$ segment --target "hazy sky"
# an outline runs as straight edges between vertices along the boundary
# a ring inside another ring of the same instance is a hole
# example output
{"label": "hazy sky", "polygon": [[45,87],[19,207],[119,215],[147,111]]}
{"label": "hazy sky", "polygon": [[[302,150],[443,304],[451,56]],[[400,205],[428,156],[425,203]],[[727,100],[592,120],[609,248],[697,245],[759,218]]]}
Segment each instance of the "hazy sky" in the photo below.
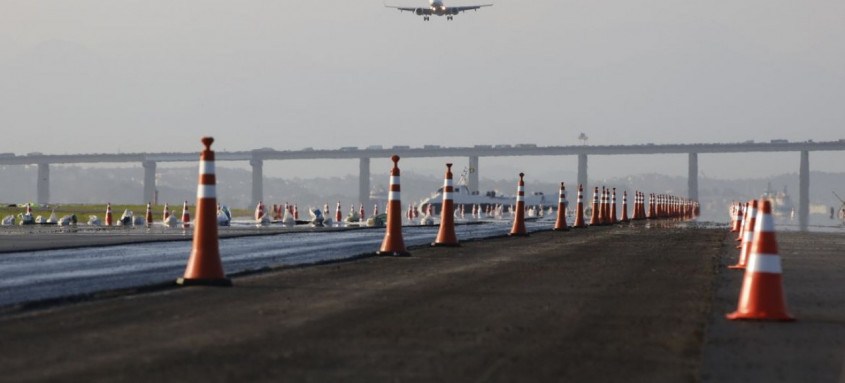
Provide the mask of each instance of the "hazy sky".
{"label": "hazy sky", "polygon": [[[576,144],[579,132],[587,133],[590,144],[765,141],[776,139],[820,141],[845,138],[845,6],[841,0],[647,1],[558,0],[496,1],[493,7],[424,23],[420,17],[384,8],[382,1],[174,0],[3,0],[0,6],[0,152],[78,153],[82,152],[197,151],[201,135],[215,135],[217,150],[325,148],[377,145],[463,145],[507,143]],[[708,176],[741,177],[749,174],[795,172],[798,168],[798,153],[750,156],[740,170],[734,165],[741,156],[702,156],[700,167]],[[653,172],[686,173],[686,156],[590,158],[591,177]],[[266,171],[272,175],[357,172],[357,162],[323,161],[317,164],[267,164]],[[574,173],[575,157],[550,165],[551,159],[482,160],[482,171],[546,167],[536,172],[550,172],[560,165]],[[812,170],[842,171],[845,154],[812,155]],[[441,160],[411,162],[407,165],[440,172]],[[427,6],[427,1],[396,0],[390,4]],[[374,172],[387,165],[375,161]],[[475,4],[466,0],[447,4]]]}

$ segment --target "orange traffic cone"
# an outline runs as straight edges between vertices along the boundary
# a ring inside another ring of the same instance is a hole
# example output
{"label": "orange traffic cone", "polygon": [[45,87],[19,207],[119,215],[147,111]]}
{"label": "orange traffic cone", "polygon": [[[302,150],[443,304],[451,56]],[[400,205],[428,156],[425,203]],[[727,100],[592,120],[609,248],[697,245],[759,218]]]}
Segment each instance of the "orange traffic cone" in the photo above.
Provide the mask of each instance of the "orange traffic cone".
{"label": "orange traffic cone", "polygon": [[171,213],[169,210],[169,207],[167,203],[164,204],[164,205],[162,217],[163,221],[165,221],[170,217]]}
{"label": "orange traffic cone", "polygon": [[147,203],[146,207],[145,218],[145,226],[149,229],[152,225],[153,216],[152,215],[151,203]]}
{"label": "orange traffic cone", "polygon": [[559,194],[559,198],[557,216],[554,228],[554,230],[561,231],[567,231],[570,229],[567,227],[566,216],[566,206],[567,206],[565,185],[564,182],[561,182]]}
{"label": "orange traffic cone", "polygon": [[359,213],[359,219],[362,221],[366,221],[365,214],[365,209],[363,204],[364,203],[360,204]]}
{"label": "orange traffic cone", "polygon": [[748,212],[750,207],[750,203],[746,202],[743,212],[744,212],[743,219],[741,222],[740,228],[737,236],[735,241],[740,242],[740,246],[736,247],[741,248],[741,243],[744,237],[744,232],[746,229],[748,222]]}
{"label": "orange traffic cone", "polygon": [[620,222],[629,222],[629,219],[627,211],[628,210],[627,195],[627,190],[623,191],[622,202],[622,211],[621,215]]}
{"label": "orange traffic cone", "polygon": [[440,217],[440,227],[435,241],[430,246],[460,246],[455,233],[454,217],[453,188],[453,175],[451,171],[452,162],[445,165],[447,167],[445,175],[441,208]]}
{"label": "orange traffic cone", "polygon": [[747,224],[743,236],[743,240],[740,249],[740,255],[737,264],[728,267],[731,269],[745,269],[747,265],[748,256],[750,252],[756,223],[758,202],[757,200],[751,200],[747,211],[746,220]]}
{"label": "orange traffic cone", "polygon": [[388,204],[386,209],[387,213],[386,232],[380,250],[375,254],[380,255],[405,256],[410,256],[410,253],[406,250],[402,234],[402,212],[400,180],[400,171],[398,167],[399,156],[394,154],[391,158],[394,164],[391,173],[389,187]]}
{"label": "orange traffic cone", "polygon": [[254,216],[254,217],[256,221],[260,221],[265,214],[265,210],[264,205],[262,201],[259,201],[255,209]]}
{"label": "orange traffic cone", "polygon": [[610,212],[609,218],[611,224],[615,224],[618,222],[617,217],[617,207],[616,192],[616,188],[612,188],[611,201],[610,206],[609,204]]}
{"label": "orange traffic cone", "polygon": [[105,217],[105,226],[112,226],[113,224],[113,218],[112,211],[110,203],[107,203],[107,207]]}
{"label": "orange traffic cone", "polygon": [[728,319],[734,320],[741,319],[791,321],[795,319],[787,312],[785,296],[783,288],[781,263],[776,239],[772,214],[771,201],[763,199],[760,203],[760,211],[756,220],[749,262],[744,277],[737,310],[733,313],[726,315]]}
{"label": "orange traffic cone", "polygon": [[743,213],[741,204],[736,204],[734,205],[735,211],[734,218],[732,226],[730,231],[733,232],[737,232],[740,230],[741,224],[743,217]]}
{"label": "orange traffic cone", "polygon": [[577,202],[576,209],[575,218],[574,222],[572,226],[574,228],[586,228],[587,226],[585,223],[584,218],[583,195],[583,185],[579,183],[579,187],[577,195]]}
{"label": "orange traffic cone", "polygon": [[225,277],[219,252],[218,228],[217,224],[215,163],[214,152],[209,148],[214,140],[210,137],[203,137],[201,141],[206,146],[200,155],[199,176],[197,193],[196,216],[193,239],[192,251],[183,278],[177,279],[177,284],[182,285],[232,286],[231,280]]}
{"label": "orange traffic cone", "polygon": [[592,211],[590,220],[589,225],[592,226],[596,226],[600,224],[599,215],[599,211],[600,207],[599,204],[598,187],[595,187],[593,196],[592,205]]}
{"label": "orange traffic cone", "polygon": [[341,226],[342,220],[341,205],[340,201],[338,201],[336,206],[335,217],[335,222],[337,226]]}
{"label": "orange traffic cone", "polygon": [[524,192],[524,173],[519,173],[520,178],[518,182],[516,201],[516,205],[514,215],[514,220],[512,228],[509,234],[511,236],[528,236],[527,230],[526,230],[524,218],[525,214]]}
{"label": "orange traffic cone", "polygon": [[186,229],[190,227],[190,214],[188,208],[187,201],[184,201],[183,206],[181,218],[182,223],[182,227]]}

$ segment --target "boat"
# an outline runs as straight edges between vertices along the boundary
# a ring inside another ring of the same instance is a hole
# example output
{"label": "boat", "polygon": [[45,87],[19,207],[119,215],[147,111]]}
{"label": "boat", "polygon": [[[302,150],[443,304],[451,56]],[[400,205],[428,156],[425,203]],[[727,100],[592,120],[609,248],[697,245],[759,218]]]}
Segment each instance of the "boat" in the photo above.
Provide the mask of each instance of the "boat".
{"label": "boat", "polygon": [[787,217],[791,218],[794,214],[794,206],[785,185],[782,192],[775,192],[772,188],[771,183],[768,183],[767,188],[761,196],[760,199],[770,200],[772,207],[772,215],[779,217]]}
{"label": "boat", "polygon": [[[464,181],[464,177],[463,176],[457,185],[453,187],[452,200],[456,209],[460,209],[460,205],[475,206],[479,206],[484,212],[489,207],[495,208],[498,206],[508,206],[516,204],[516,197],[514,196],[500,194],[498,191],[486,191],[483,195],[477,191],[471,191]],[[541,192],[536,192],[529,194],[528,192],[524,197],[524,202],[527,207],[535,206],[542,207],[555,205],[558,201],[558,196],[550,197]],[[434,214],[438,213],[443,197],[443,188],[441,187],[429,197],[422,200],[417,205],[423,207],[430,205],[435,208]]]}

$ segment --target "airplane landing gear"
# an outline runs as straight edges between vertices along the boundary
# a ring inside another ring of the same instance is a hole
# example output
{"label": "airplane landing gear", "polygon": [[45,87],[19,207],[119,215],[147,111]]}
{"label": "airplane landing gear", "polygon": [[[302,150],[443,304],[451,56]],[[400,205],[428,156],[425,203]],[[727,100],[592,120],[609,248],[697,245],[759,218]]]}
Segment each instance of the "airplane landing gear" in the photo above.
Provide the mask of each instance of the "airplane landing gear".
{"label": "airplane landing gear", "polygon": [[425,21],[429,21],[429,17],[428,16],[424,16],[423,20]]}
{"label": "airplane landing gear", "polygon": [[453,16],[447,16],[447,21],[449,21],[453,20]]}

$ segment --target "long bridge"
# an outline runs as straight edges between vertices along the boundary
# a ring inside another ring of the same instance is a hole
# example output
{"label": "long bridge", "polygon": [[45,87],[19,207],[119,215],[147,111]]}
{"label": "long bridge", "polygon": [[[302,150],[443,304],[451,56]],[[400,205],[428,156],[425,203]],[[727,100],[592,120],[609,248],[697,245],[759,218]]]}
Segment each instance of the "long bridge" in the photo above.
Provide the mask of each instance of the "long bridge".
{"label": "long bridge", "polygon": [[[259,149],[248,151],[216,152],[216,161],[248,161],[252,168],[252,205],[263,199],[263,162],[277,160],[313,160],[330,159],[359,161],[359,202],[369,205],[370,180],[370,158],[386,158],[396,153],[404,158],[468,157],[471,171],[467,179],[470,190],[478,190],[479,178],[479,157],[535,156],[578,156],[578,182],[588,190],[588,157],[598,155],[631,155],[684,154],[688,155],[688,198],[698,200],[698,154],[770,152],[799,152],[799,223],[802,229],[806,229],[809,216],[809,153],[813,151],[845,151],[845,140],[821,142],[787,142],[781,139],[766,143],[711,143],[677,144],[610,145],[539,146],[531,144],[509,145],[477,145],[470,147],[443,147],[432,145],[415,148],[405,146],[356,148],[287,150]],[[20,156],[0,153],[0,165],[37,165],[37,202],[44,204],[50,202],[50,164],[112,163],[141,163],[145,171],[143,202],[154,200],[157,162],[198,162],[198,153],[138,153],[116,154],[72,154],[54,155],[35,153]]]}

